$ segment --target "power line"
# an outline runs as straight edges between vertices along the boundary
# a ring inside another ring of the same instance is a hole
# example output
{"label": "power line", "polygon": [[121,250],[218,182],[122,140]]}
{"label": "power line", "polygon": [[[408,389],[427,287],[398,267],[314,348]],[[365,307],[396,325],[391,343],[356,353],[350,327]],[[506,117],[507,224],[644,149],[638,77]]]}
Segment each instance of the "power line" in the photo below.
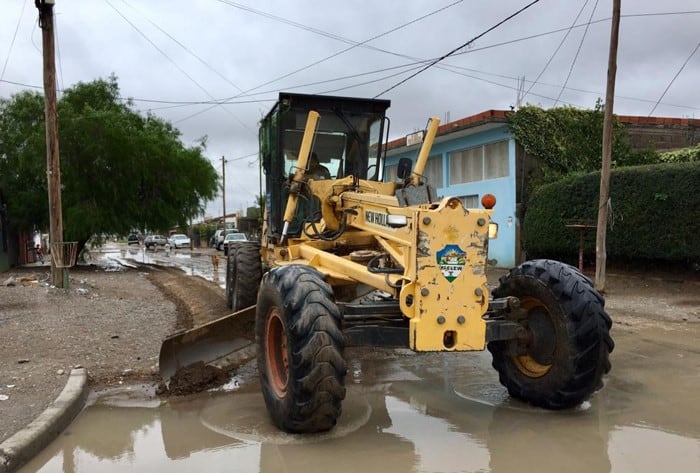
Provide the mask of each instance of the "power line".
{"label": "power line", "polygon": [[[261,16],[296,27],[297,28],[352,45],[350,47],[320,60],[271,80],[244,91],[237,95],[223,99],[227,100],[244,96],[248,93],[314,66],[350,50],[356,47],[360,46],[390,54],[396,54],[391,52],[368,45],[366,43],[421,20],[446,9],[458,3],[463,0],[458,1],[436,10],[390,30],[361,42],[356,42],[335,34],[331,33],[296,22],[231,1],[227,0],[216,0],[222,3]],[[179,123],[211,110],[213,106],[179,119],[176,123]]]}
{"label": "power line", "polygon": [[231,85],[240,92],[244,92],[241,88],[198,55],[192,51],[186,46],[153,21],[146,15],[142,12],[134,7],[125,0],[121,0],[125,4],[142,15],[148,22],[160,31],[183,49],[189,54],[218,76]]}
{"label": "power line", "polygon": [[[477,52],[519,42],[546,36],[569,30],[569,28],[565,27],[546,32],[522,37],[468,50],[466,51],[455,53],[454,56],[458,56]],[[656,16],[689,15],[687,14],[700,14],[700,10],[695,11],[673,12],[661,12],[646,14],[635,14],[621,15],[621,18],[630,18]],[[613,17],[606,17],[573,26],[573,28],[588,27],[587,26],[610,21]]]}
{"label": "power line", "polygon": [[[300,88],[372,74],[405,67],[410,67],[416,64],[425,64],[431,60],[422,60],[401,65],[358,74],[293,86],[292,88]],[[247,101],[224,101],[227,99],[214,99],[210,101],[172,101],[137,98],[132,99],[137,102],[148,102],[170,104],[179,104],[176,106],[184,106],[204,104],[227,104],[250,103]],[[473,49],[467,51],[455,53],[454,56],[475,52],[527,40],[568,30],[568,27],[547,32],[532,35]],[[682,12],[660,12],[645,14],[639,14],[623,15],[623,17],[639,17],[696,14],[700,11],[684,11]],[[445,64],[437,66],[446,70],[450,67],[475,72],[480,74],[489,75],[511,79],[516,79],[510,76]],[[576,28],[611,20],[608,17],[573,26]],[[41,89],[41,87],[23,83],[3,80],[3,82],[25,87]],[[600,92],[566,87],[567,90],[600,95]],[[623,99],[654,103],[653,100],[622,96],[617,96]],[[503,87],[511,87],[500,83],[473,76],[467,76]],[[681,108],[698,110],[698,108],[685,105],[678,105],[665,103],[665,105]],[[402,55],[366,45],[367,47],[398,56],[410,58],[410,56]],[[267,94],[278,90],[274,90],[236,96],[238,97]],[[558,88],[560,85],[541,83],[540,84]],[[260,99],[266,101],[272,101],[275,99]],[[544,98],[549,98],[545,96],[537,95]],[[129,99],[119,98],[123,100]]]}
{"label": "power line", "polygon": [[[145,39],[150,44],[162,55],[169,61],[184,75],[209,97],[214,101],[216,101],[212,94],[191,76],[182,68],[160,48],[131,21],[108,0],[104,1],[123,19]],[[239,118],[225,107],[222,107],[224,111],[234,117],[245,129],[256,135],[258,134],[254,131]],[[213,106],[218,106],[218,102],[217,104]]]}
{"label": "power line", "polygon": [[[349,76],[344,76],[337,78],[286,87],[285,90],[307,87],[330,82],[381,72],[395,68],[409,67],[419,63],[424,64],[432,60],[416,60],[417,58],[377,48],[364,44],[363,47],[414,60],[414,62],[405,64],[391,68],[381,69]],[[550,31],[523,37],[461,52],[455,53],[454,56],[471,53],[515,43],[553,34],[569,30],[569,28],[561,28]],[[247,92],[259,89],[264,83],[238,95],[215,101],[214,106],[218,103],[224,104],[233,103],[227,101],[234,98],[274,93],[278,92],[280,89],[274,89],[262,92],[252,94]],[[648,14],[639,14],[623,15],[623,17],[654,16],[667,16],[674,15],[695,14],[700,13],[700,11],[686,11],[682,12],[659,12]],[[510,79],[515,79],[514,77],[480,71],[475,70],[458,66],[450,66],[446,64],[438,67],[445,69],[446,66],[467,70],[487,75],[492,75]],[[611,17],[607,17],[575,25],[574,28],[585,27],[595,24],[609,21]],[[600,95],[600,92],[567,87],[567,90]],[[210,110],[213,106],[184,118],[178,121],[183,121]],[[620,98],[645,102],[654,102],[647,99],[642,99],[631,97],[619,96]],[[664,104],[680,108],[686,108],[697,109],[697,108],[680,105],[670,104]],[[558,88],[561,86],[539,82],[540,84]],[[530,95],[556,100],[542,95],[535,94],[531,92]],[[192,104],[208,104],[213,102],[192,102]],[[183,102],[172,102],[186,105],[190,103]],[[263,14],[266,16],[271,16],[275,19],[279,18],[272,15]],[[353,41],[343,38],[348,43]],[[504,85],[494,82],[494,84],[503,86]],[[478,78],[471,76],[478,80],[485,80]],[[533,83],[533,81],[526,81]]]}
{"label": "power line", "polygon": [[[587,34],[590,25],[587,24],[571,64],[569,71],[560,91],[554,104],[556,106],[560,99],[572,74]],[[588,22],[589,24],[595,12],[598,4],[598,0],[596,1],[589,17]]]}
{"label": "power line", "polygon": [[11,42],[6,59],[4,63],[2,71],[0,74],[0,80],[2,80],[6,71],[7,66],[11,55],[21,21],[25,8],[27,2],[22,1],[22,7],[13,36]]}
{"label": "power line", "polygon": [[246,155],[231,159],[226,159],[227,163],[230,162],[240,161],[254,156],[258,156],[258,151],[256,151]]}
{"label": "power line", "polygon": [[650,117],[656,109],[662,99],[685,67],[693,56],[698,50],[700,47],[700,41],[691,53],[678,71],[674,76],[654,106],[649,114]]}
{"label": "power line", "polygon": [[335,93],[341,91],[374,83],[389,79],[412,71],[420,68],[423,66],[420,64],[405,71],[402,71],[385,76],[375,79],[359,83],[357,83],[347,86],[330,90],[323,91],[321,94],[326,94]]}
{"label": "power line", "polygon": [[[391,29],[360,42],[356,42],[339,36],[313,29],[313,30],[297,23],[291,23],[296,27],[300,27],[305,30],[324,35],[343,42],[351,44],[349,47],[306,65],[302,67],[259,85],[242,93],[247,93],[286,78],[315,66],[349,51],[360,46],[367,47],[367,43],[397,31],[454,6],[462,2],[464,0],[458,0]],[[392,52],[373,47],[368,48],[386,53],[392,54]],[[238,5],[222,0],[217,0],[228,5],[238,7]],[[288,24],[288,20],[273,16],[271,17],[276,20],[283,21]],[[252,11],[258,14],[258,11],[246,8],[247,11]]]}
{"label": "power line", "polygon": [[523,94],[522,99],[526,97],[545,72],[561,48],[568,37],[583,11],[590,0],[586,0],[584,4],[579,11],[576,16],[570,27],[567,29],[566,33],[555,50],[550,57],[538,75],[535,80],[530,86],[527,91]]}
{"label": "power line", "polygon": [[518,15],[540,1],[541,0],[535,0],[527,5],[493,26],[483,32],[462,45],[454,49],[448,53],[436,59],[418,71],[378,94],[373,97],[377,98],[411,79],[441,61],[467,46],[486,34]]}
{"label": "power line", "polygon": [[141,36],[184,75],[202,91],[209,95],[208,91],[175,62],[172,58],[159,47],[119,10],[108,0],[104,0],[108,5]]}

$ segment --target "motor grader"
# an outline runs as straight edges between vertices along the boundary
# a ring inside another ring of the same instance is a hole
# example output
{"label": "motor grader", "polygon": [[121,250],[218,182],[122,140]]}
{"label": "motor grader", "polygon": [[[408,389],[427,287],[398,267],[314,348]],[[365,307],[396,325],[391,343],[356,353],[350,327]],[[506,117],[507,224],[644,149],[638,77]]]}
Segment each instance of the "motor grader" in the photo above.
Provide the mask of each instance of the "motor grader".
{"label": "motor grader", "polygon": [[[512,396],[542,408],[561,409],[577,406],[602,385],[602,376],[610,370],[609,353],[614,349],[603,297],[594,290],[591,281],[571,266],[551,260],[527,261],[503,276],[493,293],[487,286],[488,240],[497,236],[497,224],[491,220],[496,198],[487,194],[482,200],[483,208],[465,208],[459,198],[439,197],[422,175],[439,125],[438,118],[430,118],[415,163],[408,158],[399,161],[396,180],[383,177],[389,122],[385,115],[390,101],[281,93],[278,102],[260,123],[260,157],[265,179],[265,213],[261,243],[240,243],[230,249],[227,262],[226,297],[234,313],[206,330],[226,339],[225,324],[238,314],[254,310],[258,368],[265,402],[273,423],[287,432],[319,432],[335,426],[345,394],[346,363],[343,348],[352,345],[408,347],[418,352],[444,351],[455,352],[489,349],[501,382]],[[327,169],[330,179],[319,179],[307,167],[311,154]],[[195,343],[214,345],[204,337]]]}

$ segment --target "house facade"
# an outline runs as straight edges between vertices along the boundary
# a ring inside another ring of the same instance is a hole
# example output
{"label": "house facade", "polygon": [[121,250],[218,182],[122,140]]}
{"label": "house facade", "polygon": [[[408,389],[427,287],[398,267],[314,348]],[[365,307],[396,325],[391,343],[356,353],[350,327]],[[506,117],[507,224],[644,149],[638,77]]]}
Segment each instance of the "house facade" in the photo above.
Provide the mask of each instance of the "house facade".
{"label": "house facade", "polygon": [[[516,211],[520,196],[517,187],[519,172],[515,141],[508,128],[505,111],[491,110],[440,126],[424,172],[424,179],[436,190],[439,197],[451,196],[460,198],[466,208],[481,207],[480,201],[484,194],[493,194],[497,200],[492,220],[500,225],[498,238],[489,242],[489,262],[498,267],[511,267],[516,264],[519,247],[519,224]],[[415,162],[421,143],[413,144],[410,136],[389,142],[384,176],[387,181],[395,180],[398,161],[406,156]]]}
{"label": "house facade", "polygon": [[[498,238],[489,242],[489,262],[497,267],[510,268],[522,262],[520,243],[520,222],[522,203],[525,199],[526,183],[530,175],[539,171],[536,159],[526,154],[510,132],[507,122],[507,110],[489,110],[478,114],[448,123],[440,126],[424,173],[424,179],[435,188],[439,197],[452,196],[460,198],[466,208],[481,207],[480,201],[484,194],[493,194],[497,200],[492,220],[500,225]],[[700,119],[654,117],[618,116],[618,120],[624,125],[633,147],[640,150],[652,144],[658,151],[695,146],[700,142]],[[384,181],[396,180],[396,170],[399,159],[406,157],[415,161],[421,145],[412,135],[389,142],[385,166]]]}

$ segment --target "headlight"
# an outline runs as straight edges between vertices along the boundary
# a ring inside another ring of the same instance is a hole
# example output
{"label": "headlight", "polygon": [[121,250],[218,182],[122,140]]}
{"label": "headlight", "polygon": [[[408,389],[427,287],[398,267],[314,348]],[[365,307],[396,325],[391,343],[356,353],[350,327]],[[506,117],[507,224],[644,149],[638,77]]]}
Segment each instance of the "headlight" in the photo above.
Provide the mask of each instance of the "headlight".
{"label": "headlight", "polygon": [[389,214],[387,217],[387,225],[392,228],[400,228],[406,226],[408,222],[407,220],[407,216],[403,215],[393,215]]}
{"label": "headlight", "polygon": [[499,224],[491,222],[493,223],[489,223],[488,232],[489,239],[496,239],[498,235],[498,225]]}

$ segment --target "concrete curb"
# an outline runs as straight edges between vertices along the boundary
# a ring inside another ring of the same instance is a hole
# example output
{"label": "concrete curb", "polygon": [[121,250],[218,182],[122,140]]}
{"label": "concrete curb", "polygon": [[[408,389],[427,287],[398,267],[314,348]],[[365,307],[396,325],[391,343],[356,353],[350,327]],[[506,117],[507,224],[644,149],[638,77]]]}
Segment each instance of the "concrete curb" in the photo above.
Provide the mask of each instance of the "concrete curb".
{"label": "concrete curb", "polygon": [[83,368],[71,370],[69,378],[63,390],[47,409],[26,427],[4,441],[0,446],[0,473],[9,473],[16,470],[36,455],[58,436],[73,420],[84,407],[88,392],[87,385],[87,371]]}

